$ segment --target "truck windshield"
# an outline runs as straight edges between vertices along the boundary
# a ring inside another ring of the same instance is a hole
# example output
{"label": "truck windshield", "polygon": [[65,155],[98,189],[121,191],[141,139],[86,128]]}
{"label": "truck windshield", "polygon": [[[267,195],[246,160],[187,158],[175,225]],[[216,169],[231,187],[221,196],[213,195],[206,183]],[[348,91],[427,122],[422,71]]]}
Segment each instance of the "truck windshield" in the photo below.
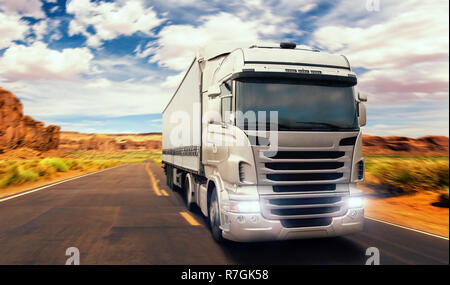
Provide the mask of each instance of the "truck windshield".
{"label": "truck windshield", "polygon": [[[265,122],[268,124],[274,124],[270,120],[270,111],[278,111],[278,130],[283,131],[298,131],[302,130],[313,131],[340,131],[357,130],[358,126],[356,106],[352,87],[343,87],[316,85],[297,81],[280,79],[274,80],[248,78],[236,81],[236,118],[237,126],[244,129],[256,129],[264,118],[264,113],[257,113],[261,111],[265,113]],[[252,113],[257,115],[252,117]]]}

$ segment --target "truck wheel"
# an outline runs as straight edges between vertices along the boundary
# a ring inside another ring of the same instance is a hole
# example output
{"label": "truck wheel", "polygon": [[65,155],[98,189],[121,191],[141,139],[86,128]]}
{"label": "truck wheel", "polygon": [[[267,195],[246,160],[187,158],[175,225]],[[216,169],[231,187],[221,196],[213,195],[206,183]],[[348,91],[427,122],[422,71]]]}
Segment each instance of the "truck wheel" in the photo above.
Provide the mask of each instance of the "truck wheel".
{"label": "truck wheel", "polygon": [[187,174],[185,179],[184,188],[185,199],[186,207],[188,211],[192,211],[193,205],[193,189],[192,189],[194,185],[193,186],[192,177],[190,174]]}
{"label": "truck wheel", "polygon": [[168,187],[169,188],[173,190],[172,176],[173,172],[172,167],[168,165],[166,165],[166,170],[165,168],[166,176],[166,183]]}
{"label": "truck wheel", "polygon": [[220,215],[218,199],[217,198],[217,194],[215,190],[213,190],[211,200],[209,204],[208,213],[210,228],[213,238],[218,242],[223,242],[222,231],[219,226],[220,226],[220,219],[219,215]]}

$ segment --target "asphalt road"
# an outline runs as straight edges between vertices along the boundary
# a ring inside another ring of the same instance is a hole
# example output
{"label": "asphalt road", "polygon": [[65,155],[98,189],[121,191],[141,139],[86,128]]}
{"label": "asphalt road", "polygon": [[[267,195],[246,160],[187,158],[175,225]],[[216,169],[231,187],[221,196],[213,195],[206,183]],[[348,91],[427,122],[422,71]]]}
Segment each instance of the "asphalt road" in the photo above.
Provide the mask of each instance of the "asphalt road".
{"label": "asphalt road", "polygon": [[59,184],[21,196],[8,199],[0,199],[0,264],[66,264],[66,248],[76,247],[80,250],[80,264],[366,264],[366,248],[375,247],[380,249],[380,264],[449,264],[449,241],[435,237],[371,220],[366,220],[364,232],[344,237],[292,241],[240,244],[230,242],[220,245],[214,242],[198,210],[186,217],[182,199],[179,194],[168,189],[160,164],[142,164],[120,166]]}

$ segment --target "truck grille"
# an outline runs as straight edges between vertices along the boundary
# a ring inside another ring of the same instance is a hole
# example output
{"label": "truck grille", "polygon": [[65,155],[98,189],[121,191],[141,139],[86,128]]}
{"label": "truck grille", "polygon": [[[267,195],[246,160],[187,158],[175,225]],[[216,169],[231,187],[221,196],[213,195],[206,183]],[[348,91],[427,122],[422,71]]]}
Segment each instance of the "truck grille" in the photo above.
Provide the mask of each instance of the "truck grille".
{"label": "truck grille", "polygon": [[308,185],[275,185],[272,187],[274,192],[280,193],[281,192],[295,192],[316,191],[332,191],[336,190],[336,184],[310,184]]}
{"label": "truck grille", "polygon": [[333,217],[344,216],[348,209],[346,202],[349,190],[354,144],[356,140],[354,132],[342,133],[288,133],[278,132],[278,147],[276,153],[271,153],[268,146],[252,145],[257,170],[258,188],[260,195],[262,214],[266,219],[280,220],[283,226],[288,228],[324,226],[331,224]]}
{"label": "truck grille", "polygon": [[303,163],[265,163],[265,167],[269,169],[276,170],[317,170],[332,169],[336,169],[340,168],[344,166],[344,162],[305,162]]}
{"label": "truck grille", "polygon": [[342,157],[345,155],[345,152],[339,151],[279,151],[274,155],[276,156],[272,156],[267,152],[263,152],[264,156],[275,159],[334,159]]}
{"label": "truck grille", "polygon": [[332,220],[332,218],[312,218],[310,219],[289,219],[281,220],[281,224],[286,228],[311,227],[322,226],[327,226],[331,224]]}
{"label": "truck grille", "polygon": [[340,207],[320,207],[318,208],[301,208],[281,209],[275,209],[271,210],[271,213],[276,215],[283,216],[302,215],[306,215],[323,214],[332,213],[336,212],[340,210]]}
{"label": "truck grille", "polygon": [[274,181],[308,181],[329,180],[334,180],[343,177],[343,173],[303,173],[299,174],[268,174],[266,175],[267,179]]}
{"label": "truck grille", "polygon": [[326,218],[341,216],[347,211],[345,200],[346,193],[337,193],[327,194],[322,194],[282,195],[262,195],[261,197],[263,214],[267,219],[303,219]]}
{"label": "truck grille", "polygon": [[[270,194],[270,192],[288,192],[333,191],[341,189],[332,189],[333,185],[350,183],[352,157],[354,145],[340,145],[341,141],[346,138],[338,136],[334,139],[325,137],[322,133],[320,139],[324,138],[330,140],[329,146],[325,147],[295,147],[279,145],[276,153],[269,152],[269,146],[252,145],[257,169],[258,185],[268,185],[273,186],[273,191],[269,191],[261,194]],[[354,133],[345,134],[353,139]],[[298,145],[303,144],[299,140]],[[313,136],[319,136],[317,133]],[[292,187],[283,187],[285,186],[294,186]]]}
{"label": "truck grille", "polygon": [[317,197],[315,198],[304,198],[282,199],[270,199],[269,202],[272,205],[305,205],[324,204],[329,204],[338,202],[342,200],[342,198],[340,197]]}

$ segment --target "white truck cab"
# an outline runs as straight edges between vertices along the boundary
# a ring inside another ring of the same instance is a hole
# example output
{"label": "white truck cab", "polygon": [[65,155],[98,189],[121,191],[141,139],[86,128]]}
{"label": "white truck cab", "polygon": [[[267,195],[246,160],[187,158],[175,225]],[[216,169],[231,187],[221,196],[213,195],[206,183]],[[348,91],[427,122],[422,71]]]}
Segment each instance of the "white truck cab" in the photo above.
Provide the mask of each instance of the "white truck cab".
{"label": "white truck cab", "polygon": [[336,236],[362,231],[364,215],[362,191],[357,188],[357,182],[364,180],[364,160],[362,154],[361,128],[366,122],[365,95],[356,92],[357,78],[345,57],[297,47],[292,43],[281,43],[280,45],[237,47],[226,45],[211,46],[199,51],[174,95],[163,112],[163,162],[169,187],[183,190],[188,208],[197,203],[210,224],[213,237],[220,242],[223,238],[239,242],[295,239]]}

